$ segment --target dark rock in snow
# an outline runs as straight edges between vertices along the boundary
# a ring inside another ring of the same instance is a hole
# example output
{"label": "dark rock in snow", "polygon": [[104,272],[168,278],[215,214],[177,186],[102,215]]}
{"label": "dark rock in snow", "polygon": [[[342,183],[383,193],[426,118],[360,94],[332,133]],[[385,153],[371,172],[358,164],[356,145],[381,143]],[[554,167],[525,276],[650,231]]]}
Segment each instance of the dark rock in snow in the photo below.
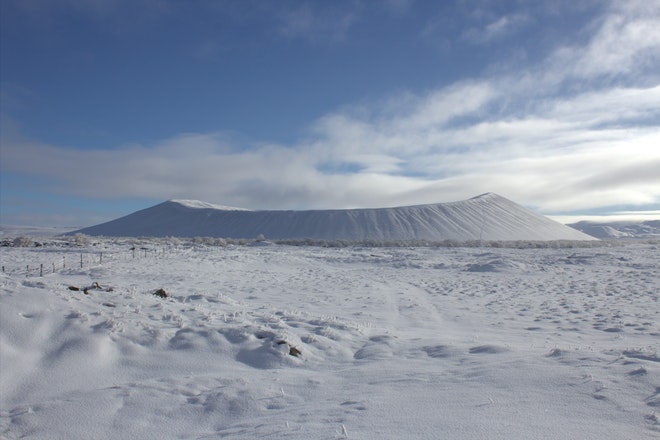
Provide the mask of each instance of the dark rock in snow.
{"label": "dark rock in snow", "polygon": [[152,294],[161,298],[167,298],[168,296],[168,295],[164,289],[160,288]]}

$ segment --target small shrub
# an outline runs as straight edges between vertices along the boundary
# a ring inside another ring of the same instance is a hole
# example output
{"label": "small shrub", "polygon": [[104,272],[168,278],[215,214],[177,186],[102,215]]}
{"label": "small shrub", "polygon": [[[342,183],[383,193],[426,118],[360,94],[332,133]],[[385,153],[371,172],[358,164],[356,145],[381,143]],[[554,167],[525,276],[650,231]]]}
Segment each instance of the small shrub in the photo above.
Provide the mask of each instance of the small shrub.
{"label": "small shrub", "polygon": [[91,241],[90,237],[84,234],[80,233],[76,233],[73,238],[76,245],[80,246],[84,246],[89,245]]}
{"label": "small shrub", "polygon": [[16,237],[13,242],[14,247],[29,247],[33,246],[34,242],[32,238],[31,237],[23,236],[19,236],[21,237]]}

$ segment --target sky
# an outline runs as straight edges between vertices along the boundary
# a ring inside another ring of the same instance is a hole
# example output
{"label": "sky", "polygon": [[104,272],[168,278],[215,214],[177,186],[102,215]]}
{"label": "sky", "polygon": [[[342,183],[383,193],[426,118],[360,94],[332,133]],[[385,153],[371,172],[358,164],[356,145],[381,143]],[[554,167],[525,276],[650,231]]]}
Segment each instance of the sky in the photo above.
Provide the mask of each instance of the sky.
{"label": "sky", "polygon": [[279,1],[233,0],[3,0],[0,4],[0,224],[84,227],[113,219],[170,199],[191,199],[251,209],[312,209],[385,207],[456,201],[492,191],[541,213],[563,219],[631,215],[660,218],[660,0],[594,1],[395,0]]}

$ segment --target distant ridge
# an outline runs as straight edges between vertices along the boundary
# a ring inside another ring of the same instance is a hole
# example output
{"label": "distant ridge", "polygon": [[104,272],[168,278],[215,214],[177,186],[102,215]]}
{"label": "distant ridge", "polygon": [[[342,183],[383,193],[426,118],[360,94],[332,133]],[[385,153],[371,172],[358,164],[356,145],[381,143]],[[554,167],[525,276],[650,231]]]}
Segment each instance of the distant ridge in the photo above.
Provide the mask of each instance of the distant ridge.
{"label": "distant ridge", "polygon": [[536,213],[494,193],[488,193],[463,201],[391,208],[293,211],[251,211],[208,204],[204,202],[171,200],[117,219],[73,232],[95,236],[194,237],[255,238],[261,234],[268,239],[313,239],[357,241],[362,240],[426,240],[433,241],[452,240],[463,241],[476,240],[499,241],[526,240],[542,241],[561,240],[595,240],[595,238]]}
{"label": "distant ridge", "polygon": [[582,221],[567,225],[582,232],[600,239],[646,238],[660,238],[660,220],[638,221],[640,222],[630,221],[596,222],[590,221]]}

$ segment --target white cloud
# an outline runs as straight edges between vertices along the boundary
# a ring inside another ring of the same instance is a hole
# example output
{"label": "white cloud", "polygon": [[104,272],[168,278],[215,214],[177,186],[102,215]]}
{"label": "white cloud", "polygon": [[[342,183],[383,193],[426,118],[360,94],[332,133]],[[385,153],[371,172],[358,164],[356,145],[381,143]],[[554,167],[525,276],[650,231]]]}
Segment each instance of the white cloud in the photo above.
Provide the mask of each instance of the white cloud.
{"label": "white cloud", "polygon": [[[134,145],[112,150],[81,151],[15,138],[3,139],[3,171],[33,174],[49,180],[57,192],[90,197],[197,198],[216,203],[259,209],[369,207],[425,203],[456,200],[491,191],[549,213],[621,205],[650,205],[660,203],[660,85],[660,77],[651,75],[638,58],[658,49],[659,16],[633,9],[615,9],[598,21],[592,37],[584,45],[557,49],[548,61],[520,73],[513,71],[494,77],[460,81],[422,95],[401,94],[381,103],[339,110],[317,120],[307,138],[293,145],[264,144],[239,147],[219,133],[185,134],[150,145]],[[303,37],[318,17],[304,10],[299,17],[289,17],[291,37]],[[602,75],[625,73],[625,81],[598,81]],[[622,33],[621,41],[613,41],[617,31]],[[640,71],[648,73],[637,82]],[[573,84],[576,77],[587,82]]]}
{"label": "white cloud", "polygon": [[463,38],[477,44],[488,44],[498,39],[514,34],[532,21],[526,14],[516,13],[502,16],[481,27],[473,27],[464,32]]}
{"label": "white cloud", "polygon": [[580,78],[588,78],[606,75],[637,75],[649,68],[656,70],[654,77],[658,79],[657,64],[660,59],[660,4],[656,2],[632,2],[613,2],[610,11],[600,19],[599,25],[586,47],[575,46],[561,48],[554,53],[546,67],[563,72],[564,75]]}
{"label": "white cloud", "polygon": [[428,129],[446,124],[453,119],[477,113],[481,110],[498,95],[490,83],[486,82],[468,82],[453,85],[433,92],[419,101],[414,111],[408,116],[399,121],[400,127],[410,130]]}
{"label": "white cloud", "polygon": [[[659,112],[648,106],[658,88],[612,90],[602,96],[620,98],[630,112],[620,111],[621,119],[613,119],[609,106],[594,106],[598,94],[593,92],[568,99],[558,97],[548,101],[540,111],[525,118],[498,118],[453,126],[446,111],[432,112],[437,96],[452,96],[453,90],[438,92],[427,99],[422,99],[406,114],[362,118],[349,114],[334,114],[319,122],[314,139],[294,146],[264,145],[246,149],[236,149],[220,134],[185,134],[148,147],[136,145],[114,150],[81,151],[27,142],[4,143],[3,166],[15,172],[31,173],[54,180],[56,190],[87,197],[198,198],[213,202],[258,209],[390,206],[456,200],[492,190],[525,204],[534,204],[548,213],[624,204],[651,204],[660,202],[660,134],[657,125],[617,125],[631,120],[625,116]],[[455,111],[461,115],[479,111],[479,105],[468,105]],[[579,108],[575,122],[564,109]],[[492,102],[484,98],[482,106]]]}
{"label": "white cloud", "polygon": [[646,88],[622,88],[618,87],[580,94],[571,99],[565,99],[557,102],[547,110],[546,117],[578,123],[582,125],[595,126],[601,124],[612,123],[616,124],[642,122],[646,121],[650,123],[654,122],[651,118],[657,115],[657,109],[660,102],[660,85]]}

